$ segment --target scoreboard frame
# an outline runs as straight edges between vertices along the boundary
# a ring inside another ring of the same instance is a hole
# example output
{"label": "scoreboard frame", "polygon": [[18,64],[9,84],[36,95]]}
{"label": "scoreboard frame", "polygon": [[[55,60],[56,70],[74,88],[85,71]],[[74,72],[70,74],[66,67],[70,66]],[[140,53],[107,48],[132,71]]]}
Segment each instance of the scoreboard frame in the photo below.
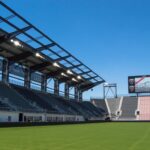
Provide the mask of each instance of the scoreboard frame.
{"label": "scoreboard frame", "polygon": [[128,76],[128,93],[132,94],[137,93],[135,94],[142,93],[150,93],[150,89],[149,91],[143,91],[145,90],[141,91],[143,90],[139,91],[136,91],[136,84],[135,79],[137,78],[141,78],[142,79],[141,82],[144,78],[148,78],[149,77],[150,79],[150,75],[137,75],[135,76]]}

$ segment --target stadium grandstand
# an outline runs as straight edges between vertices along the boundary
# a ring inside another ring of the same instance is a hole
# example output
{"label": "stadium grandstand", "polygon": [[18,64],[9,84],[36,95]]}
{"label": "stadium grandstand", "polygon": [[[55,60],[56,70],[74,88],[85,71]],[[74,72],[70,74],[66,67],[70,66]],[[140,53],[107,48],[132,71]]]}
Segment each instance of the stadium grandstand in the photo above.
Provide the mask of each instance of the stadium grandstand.
{"label": "stadium grandstand", "polygon": [[[83,97],[83,93],[93,88],[98,85],[105,83],[104,79],[70,53],[56,42],[17,13],[4,3],[0,1],[0,9],[3,12],[0,17],[0,92],[0,122],[64,122],[99,121],[107,120],[108,119],[114,121],[141,121],[150,120],[150,97],[145,95],[140,96],[141,90],[149,91],[148,87],[144,87],[149,83],[146,79],[150,76],[132,76],[128,78],[129,84],[129,93],[138,94],[134,96],[123,96],[117,97],[117,95],[112,98],[91,98],[91,101],[84,101]],[[64,86],[64,90],[59,90],[62,83]],[[74,89],[74,94],[70,94],[70,89]],[[117,84],[113,84],[115,89]]]}
{"label": "stadium grandstand", "polygon": [[[81,0],[73,1],[65,0],[61,1],[53,0],[33,0],[29,1],[25,0],[13,0],[9,1],[5,0],[0,0],[0,150],[104,150],[150,150],[150,144],[150,74],[144,75],[140,72],[147,72],[149,67],[149,63],[150,45],[149,41],[150,35],[149,25],[150,9],[150,1],[141,1],[131,0],[127,1]],[[85,64],[76,57],[80,56],[92,66]],[[56,41],[50,37],[58,38]],[[29,22],[34,22],[35,26]],[[96,72],[92,70],[96,67]],[[48,34],[51,32],[55,34]],[[71,51],[68,50],[70,46]],[[42,30],[39,28],[44,27]],[[57,44],[57,40],[60,40]],[[63,44],[67,46],[61,46]]]}
{"label": "stadium grandstand", "polygon": [[149,121],[150,119],[150,96],[138,96],[140,97],[132,96],[123,96],[125,97],[114,98],[110,98],[103,100],[105,99],[91,99],[92,104],[99,108],[104,110],[106,114],[106,112],[108,112],[107,115],[108,116],[112,119],[110,120],[119,121]]}
{"label": "stadium grandstand", "polygon": [[[1,72],[0,79],[1,79],[0,86],[0,122],[60,122],[94,120],[101,120],[105,119],[103,111],[89,102],[83,100],[82,93],[96,86],[105,82],[105,80],[93,71],[74,56],[33,25],[1,1],[0,3],[0,9],[3,13],[0,17],[0,68]],[[64,91],[60,91],[60,84],[64,84]],[[74,94],[69,93],[70,88],[74,88]],[[53,87],[51,87],[49,83],[53,80]]]}

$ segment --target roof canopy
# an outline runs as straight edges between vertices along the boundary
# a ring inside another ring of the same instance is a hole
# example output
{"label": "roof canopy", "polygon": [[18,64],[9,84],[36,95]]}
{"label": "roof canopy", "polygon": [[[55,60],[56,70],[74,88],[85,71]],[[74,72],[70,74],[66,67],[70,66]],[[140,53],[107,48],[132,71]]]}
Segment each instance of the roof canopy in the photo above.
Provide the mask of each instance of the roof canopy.
{"label": "roof canopy", "polygon": [[47,78],[55,78],[59,79],[60,83],[63,82],[67,82],[70,86],[74,86],[78,85],[80,89],[85,90],[92,88],[97,85],[105,82],[104,79],[94,72],[69,52],[48,36],[41,31],[26,20],[12,9],[2,2],[0,2],[0,10],[2,13],[0,16],[0,55],[8,59],[9,61],[18,63],[30,68],[33,71],[37,71],[46,74]]}

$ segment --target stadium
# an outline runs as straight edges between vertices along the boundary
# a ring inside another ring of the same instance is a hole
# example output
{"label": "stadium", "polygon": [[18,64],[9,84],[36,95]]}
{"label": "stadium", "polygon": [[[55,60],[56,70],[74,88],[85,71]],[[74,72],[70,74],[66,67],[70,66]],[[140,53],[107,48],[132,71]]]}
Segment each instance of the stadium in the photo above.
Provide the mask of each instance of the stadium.
{"label": "stadium", "polygon": [[[100,149],[105,150],[123,150],[127,149],[132,150],[148,150],[150,146],[148,141],[150,138],[150,129],[149,125],[150,117],[150,75],[138,75],[128,76],[128,88],[129,94],[125,96],[118,96],[117,91],[117,83],[110,84],[102,77],[60,45],[49,36],[43,32],[2,1],[0,1],[0,88],[0,150],[6,150],[10,149],[15,150],[32,150],[37,149],[41,150],[52,149],[74,150],[78,149],[87,150],[96,150]],[[84,100],[83,94],[99,85],[103,85],[103,98],[91,98],[90,101]],[[109,91],[113,92],[113,96],[108,96]],[[63,92],[59,86],[63,85]],[[69,92],[73,89],[73,93]]]}

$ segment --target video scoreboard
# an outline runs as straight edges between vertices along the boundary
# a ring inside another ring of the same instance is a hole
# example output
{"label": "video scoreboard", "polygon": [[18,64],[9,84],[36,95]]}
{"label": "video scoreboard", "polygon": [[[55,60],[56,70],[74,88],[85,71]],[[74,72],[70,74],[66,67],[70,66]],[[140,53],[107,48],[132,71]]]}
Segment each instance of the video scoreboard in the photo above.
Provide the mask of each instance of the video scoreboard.
{"label": "video scoreboard", "polygon": [[150,75],[142,75],[144,76],[140,75],[142,76],[129,76],[128,79],[128,89],[129,93],[150,93]]}

